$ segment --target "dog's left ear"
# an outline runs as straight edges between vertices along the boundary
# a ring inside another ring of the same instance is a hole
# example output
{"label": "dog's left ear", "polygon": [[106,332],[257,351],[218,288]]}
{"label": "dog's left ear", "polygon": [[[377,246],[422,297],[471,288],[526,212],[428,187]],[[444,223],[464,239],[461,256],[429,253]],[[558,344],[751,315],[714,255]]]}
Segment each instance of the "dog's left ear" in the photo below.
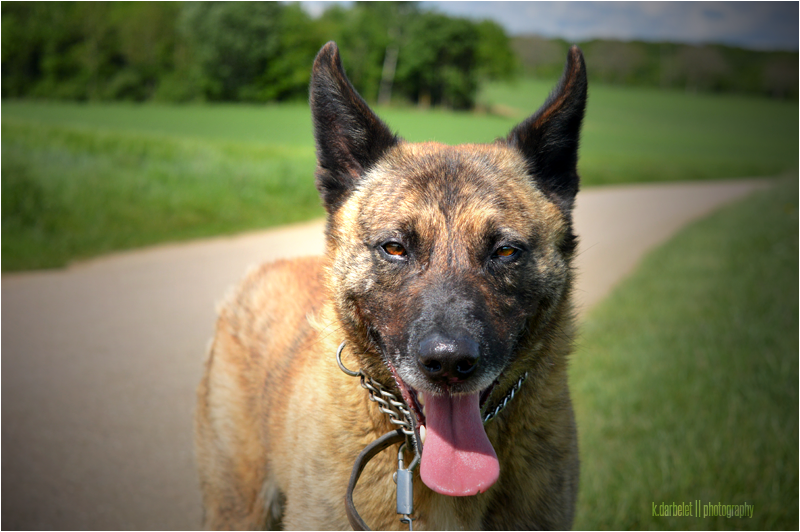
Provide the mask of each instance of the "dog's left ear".
{"label": "dog's left ear", "polygon": [[319,52],[314,62],[310,87],[310,102],[314,125],[318,164],[316,175],[316,184],[326,209],[330,214],[337,210],[365,172],[391,147],[400,141],[374,113],[356,91],[346,76],[341,61],[338,49],[334,42],[329,42]]}
{"label": "dog's left ear", "polygon": [[580,129],[585,110],[587,91],[587,81],[583,54],[577,46],[572,46],[569,51],[565,68],[561,80],[542,107],[530,117],[514,128],[505,140],[508,144],[519,149],[527,160],[529,171],[539,186],[567,213],[571,211],[579,185],[579,178],[577,172],[578,149]]}

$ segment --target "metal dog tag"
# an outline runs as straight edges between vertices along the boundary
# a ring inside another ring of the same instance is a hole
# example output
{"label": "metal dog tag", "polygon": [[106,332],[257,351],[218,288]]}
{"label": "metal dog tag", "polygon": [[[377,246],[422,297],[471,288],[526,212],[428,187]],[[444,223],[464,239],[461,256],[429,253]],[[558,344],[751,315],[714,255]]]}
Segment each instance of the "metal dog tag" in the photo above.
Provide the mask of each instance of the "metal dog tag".
{"label": "metal dog tag", "polygon": [[397,472],[397,513],[406,516],[413,514],[413,494],[412,471],[405,469],[399,469]]}

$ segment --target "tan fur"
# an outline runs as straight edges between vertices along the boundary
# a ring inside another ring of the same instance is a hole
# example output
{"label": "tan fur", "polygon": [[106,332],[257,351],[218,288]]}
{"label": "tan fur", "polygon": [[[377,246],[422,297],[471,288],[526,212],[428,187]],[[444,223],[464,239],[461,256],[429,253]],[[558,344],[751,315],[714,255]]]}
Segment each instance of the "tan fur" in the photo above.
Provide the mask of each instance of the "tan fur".
{"label": "tan fur", "polygon": [[[258,528],[274,524],[281,517],[270,512],[284,499],[282,524],[289,529],[347,529],[343,498],[355,456],[372,441],[392,428],[356,380],[339,371],[334,356],[338,344],[346,338],[332,303],[337,287],[325,282],[326,269],[353,267],[344,273],[345,283],[357,283],[359,278],[347,250],[359,240],[337,229],[333,237],[339,242],[326,259],[313,258],[275,263],[251,272],[239,288],[220,309],[216,336],[206,366],[206,375],[198,390],[197,443],[208,528]],[[547,500],[552,453],[574,458],[574,429],[566,384],[565,359],[571,332],[569,303],[566,299],[557,310],[560,329],[517,365],[548,364],[545,381],[532,376],[502,418],[486,426],[501,463],[501,479],[488,493],[466,498],[452,498],[434,494],[415,475],[416,529],[482,529],[489,508],[510,510],[512,499],[529,506]],[[386,451],[367,465],[355,495],[356,506],[366,522],[376,529],[402,529],[394,510],[394,485],[391,478],[396,466],[393,452]],[[537,214],[524,222],[536,223],[547,241],[554,240],[562,229],[558,210],[528,183],[509,177],[508,196],[525,200],[519,210]],[[335,228],[351,226],[373,192],[367,184],[337,216]],[[465,206],[460,228],[449,230],[466,245],[473,225],[491,214],[474,205]],[[538,431],[556,435],[548,442],[529,441],[529,445],[549,444],[552,448],[534,449],[533,458],[517,456],[516,449]],[[508,150],[491,146],[482,148],[512,170],[519,164]],[[347,349],[343,360],[352,369],[364,365]],[[443,146],[409,147],[410,153],[452,149]],[[381,378],[389,386],[392,380],[384,373]],[[403,151],[395,156],[402,162],[407,155]],[[502,445],[504,440],[516,442],[513,446]],[[493,397],[506,392],[498,388]]]}

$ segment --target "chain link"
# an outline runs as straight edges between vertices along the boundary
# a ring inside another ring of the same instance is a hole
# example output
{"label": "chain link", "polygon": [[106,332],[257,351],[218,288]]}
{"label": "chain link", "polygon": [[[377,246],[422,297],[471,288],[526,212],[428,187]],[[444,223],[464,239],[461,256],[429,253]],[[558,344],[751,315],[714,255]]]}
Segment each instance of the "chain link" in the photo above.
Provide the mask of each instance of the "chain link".
{"label": "chain link", "polygon": [[[391,423],[400,427],[407,436],[414,437],[412,414],[404,402],[378,382],[373,379],[360,370],[355,372],[344,367],[341,361],[341,353],[344,346],[344,341],[337,351],[337,362],[342,370],[349,375],[360,377],[361,386],[368,391],[370,400],[377,403],[380,411],[389,416]],[[525,371],[499,404],[495,408],[484,415],[483,422],[485,424],[492,420],[504,409],[520,390],[529,373]]]}
{"label": "chain link", "polygon": [[483,423],[486,424],[499,414],[515,396],[528,376],[527,370],[519,379],[503,399],[501,403],[492,411],[488,412],[483,419]]}
{"label": "chain link", "polygon": [[368,391],[370,400],[377,403],[380,411],[389,416],[391,423],[400,427],[407,436],[415,437],[411,417],[411,413],[404,403],[379,383],[360,371],[361,386]]}

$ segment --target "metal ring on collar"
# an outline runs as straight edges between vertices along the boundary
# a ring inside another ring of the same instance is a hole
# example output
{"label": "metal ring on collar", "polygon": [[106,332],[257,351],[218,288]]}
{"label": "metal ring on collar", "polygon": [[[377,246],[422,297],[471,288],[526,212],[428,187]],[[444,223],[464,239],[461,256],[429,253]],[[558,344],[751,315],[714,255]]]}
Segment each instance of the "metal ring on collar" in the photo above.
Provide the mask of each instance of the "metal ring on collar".
{"label": "metal ring on collar", "polygon": [[361,376],[363,374],[360,370],[356,372],[352,371],[345,367],[341,359],[342,352],[345,346],[346,342],[347,341],[343,341],[338,348],[336,353],[336,357],[337,363],[340,369],[345,373],[350,376],[355,377]]}

